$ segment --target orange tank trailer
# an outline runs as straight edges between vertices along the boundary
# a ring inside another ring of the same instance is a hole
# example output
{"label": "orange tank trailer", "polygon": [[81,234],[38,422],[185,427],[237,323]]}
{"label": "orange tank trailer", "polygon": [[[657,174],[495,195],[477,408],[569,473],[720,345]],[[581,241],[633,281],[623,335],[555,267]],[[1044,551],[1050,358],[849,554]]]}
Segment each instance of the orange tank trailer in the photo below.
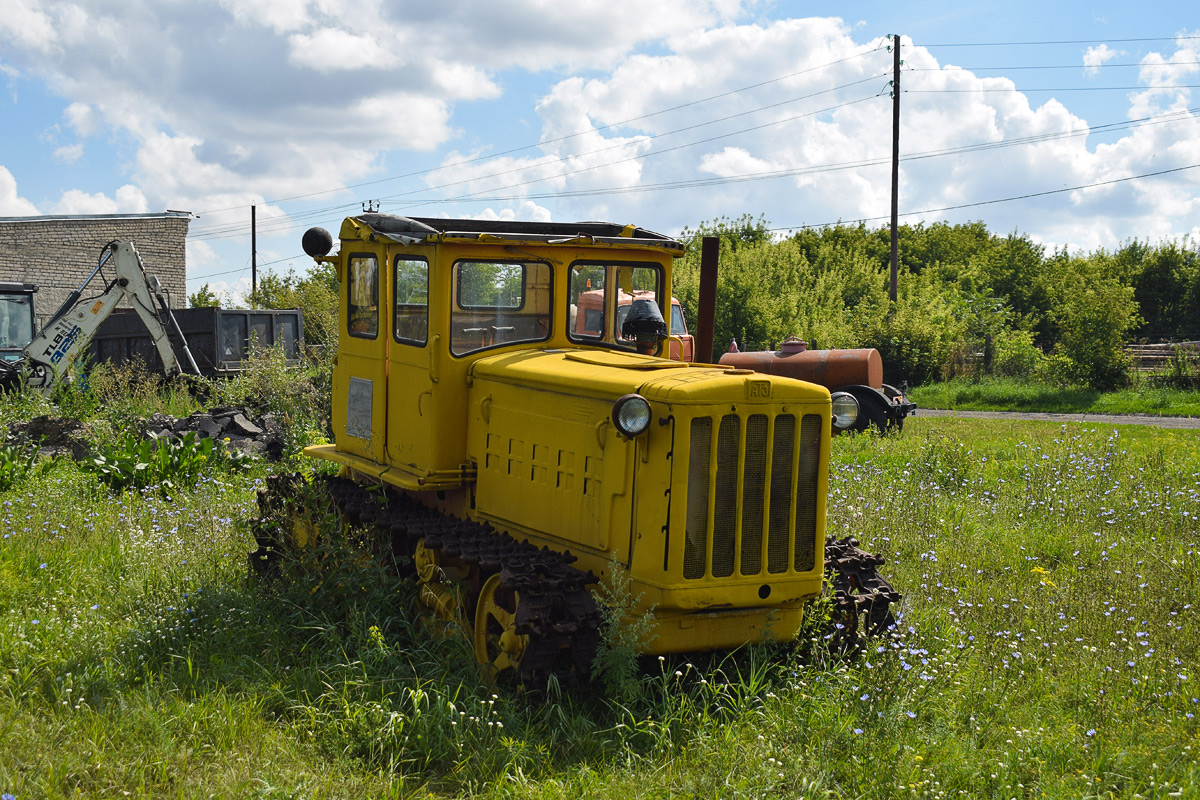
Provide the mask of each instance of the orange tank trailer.
{"label": "orange tank trailer", "polygon": [[901,429],[905,417],[916,411],[916,405],[906,400],[904,391],[883,383],[882,358],[875,348],[828,350],[808,350],[806,342],[796,337],[789,337],[774,351],[740,352],[735,341],[718,362],[722,365],[811,382],[825,387],[832,392],[845,392],[854,396],[860,407],[858,431],[873,423],[882,432],[892,428]]}

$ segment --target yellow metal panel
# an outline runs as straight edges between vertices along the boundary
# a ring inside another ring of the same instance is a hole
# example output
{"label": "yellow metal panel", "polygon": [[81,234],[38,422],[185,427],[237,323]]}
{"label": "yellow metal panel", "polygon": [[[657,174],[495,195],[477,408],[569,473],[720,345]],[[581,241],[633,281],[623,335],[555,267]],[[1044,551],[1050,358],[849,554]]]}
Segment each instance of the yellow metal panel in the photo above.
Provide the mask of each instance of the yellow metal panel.
{"label": "yellow metal panel", "polygon": [[477,462],[476,515],[510,531],[570,546],[573,552],[590,551],[604,556],[612,546],[623,553],[628,548],[634,443],[620,439],[609,421],[610,402],[584,399],[566,392],[535,391],[492,381],[476,380],[472,386],[471,457]]}

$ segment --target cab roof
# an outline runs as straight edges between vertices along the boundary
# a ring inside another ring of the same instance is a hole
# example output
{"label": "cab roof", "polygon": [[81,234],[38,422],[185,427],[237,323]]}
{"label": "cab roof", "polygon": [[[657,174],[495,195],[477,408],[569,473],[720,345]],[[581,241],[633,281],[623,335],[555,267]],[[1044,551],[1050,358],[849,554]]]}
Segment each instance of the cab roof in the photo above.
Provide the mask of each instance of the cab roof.
{"label": "cab roof", "polygon": [[559,223],[500,220],[481,220],[409,217],[380,213],[365,213],[349,219],[381,235],[407,243],[426,241],[482,241],[493,240],[530,241],[545,244],[579,245],[589,243],[650,246],[682,254],[686,248],[682,243],[670,237],[635,226],[603,222],[581,222]]}

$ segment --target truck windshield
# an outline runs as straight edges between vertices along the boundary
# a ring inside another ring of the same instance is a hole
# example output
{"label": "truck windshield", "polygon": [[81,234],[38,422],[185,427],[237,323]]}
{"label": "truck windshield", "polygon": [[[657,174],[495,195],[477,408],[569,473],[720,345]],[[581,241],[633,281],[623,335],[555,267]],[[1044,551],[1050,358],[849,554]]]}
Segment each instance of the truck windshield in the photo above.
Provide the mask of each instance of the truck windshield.
{"label": "truck windshield", "polygon": [[634,350],[634,343],[621,336],[621,327],[635,299],[647,298],[658,301],[662,275],[660,266],[649,264],[622,264],[610,265],[590,263],[578,263],[571,266],[569,291],[570,309],[569,338],[580,343],[603,343]]}
{"label": "truck windshield", "polygon": [[1,294],[0,299],[0,348],[20,350],[30,344],[34,336],[30,296],[23,294]]}

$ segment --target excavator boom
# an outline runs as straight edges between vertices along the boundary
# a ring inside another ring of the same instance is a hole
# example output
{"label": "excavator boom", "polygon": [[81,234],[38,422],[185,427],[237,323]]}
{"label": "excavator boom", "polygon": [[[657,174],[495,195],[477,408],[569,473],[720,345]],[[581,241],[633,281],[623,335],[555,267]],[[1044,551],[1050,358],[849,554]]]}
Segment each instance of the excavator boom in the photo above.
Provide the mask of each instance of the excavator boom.
{"label": "excavator boom", "polygon": [[[166,374],[172,376],[183,372],[170,343],[163,316],[173,325],[179,338],[183,339],[158,279],[146,272],[133,242],[113,242],[105,246],[96,268],[68,298],[51,320],[24,350],[29,369],[29,383],[45,391],[62,380],[80,353],[84,351],[99,327],[123,298],[127,300],[147,327],[162,360]],[[83,298],[84,290],[110,260],[116,275],[99,296]],[[200,373],[184,340],[183,348],[192,374]]]}

